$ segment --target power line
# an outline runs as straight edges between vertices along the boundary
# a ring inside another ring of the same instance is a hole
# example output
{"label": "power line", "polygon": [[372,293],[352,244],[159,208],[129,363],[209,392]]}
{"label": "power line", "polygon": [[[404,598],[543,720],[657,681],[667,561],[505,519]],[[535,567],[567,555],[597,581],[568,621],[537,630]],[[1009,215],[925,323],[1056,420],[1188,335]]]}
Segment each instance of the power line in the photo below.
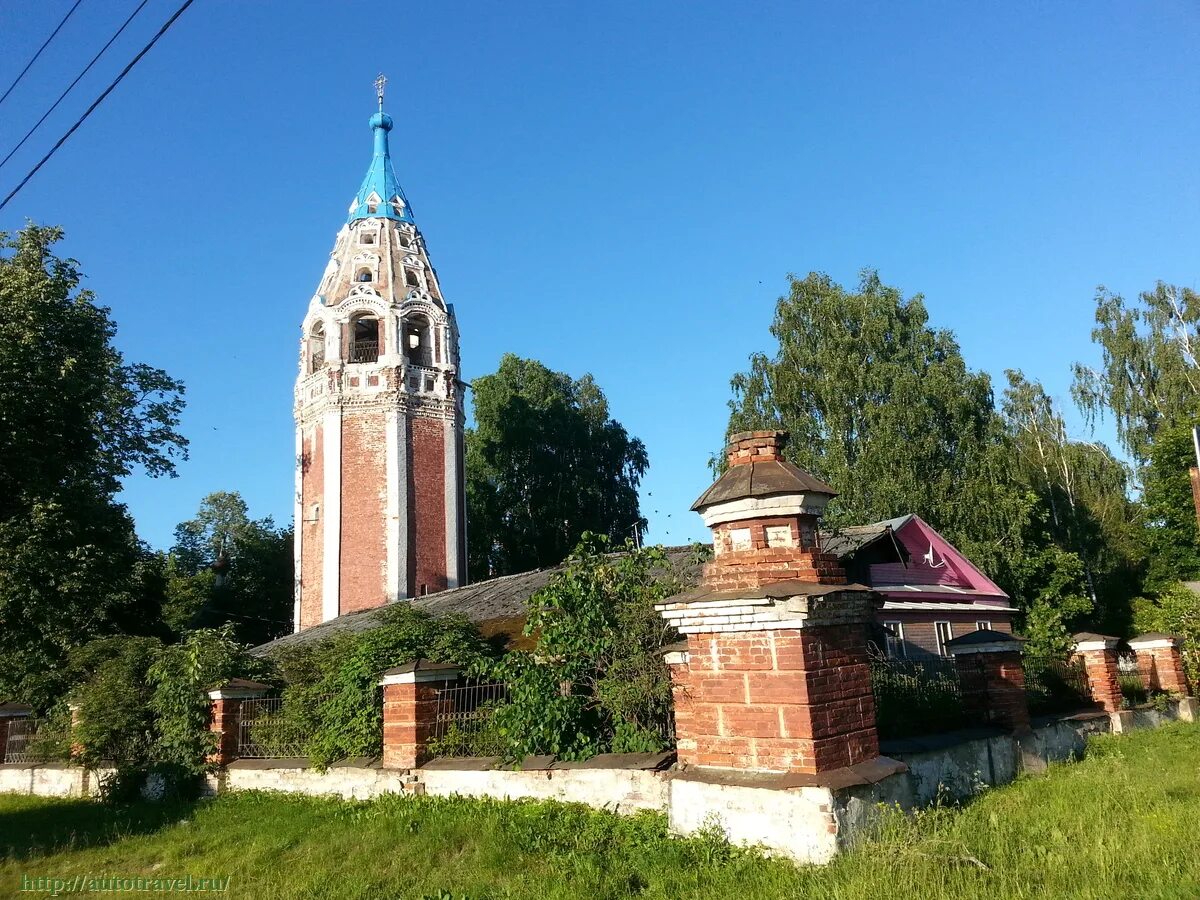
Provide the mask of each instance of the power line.
{"label": "power line", "polygon": [[131,22],[150,0],[143,0],[124,22],[116,32],[60,95],[52,105],[0,162],[0,169],[4,166],[54,111],[70,92],[122,33]]}
{"label": "power line", "polygon": [[182,14],[195,0],[186,0],[165,23],[154,36],[119,74],[116,78],[87,109],[84,113],[8,195],[0,204],[1,212],[13,198],[83,123],[100,104],[116,87],[136,64],[141,60]]}
{"label": "power line", "polygon": [[0,98],[0,105],[7,98],[58,33],[78,7],[83,0],[77,0],[68,11],[58,25],[37,51],[17,77]]}

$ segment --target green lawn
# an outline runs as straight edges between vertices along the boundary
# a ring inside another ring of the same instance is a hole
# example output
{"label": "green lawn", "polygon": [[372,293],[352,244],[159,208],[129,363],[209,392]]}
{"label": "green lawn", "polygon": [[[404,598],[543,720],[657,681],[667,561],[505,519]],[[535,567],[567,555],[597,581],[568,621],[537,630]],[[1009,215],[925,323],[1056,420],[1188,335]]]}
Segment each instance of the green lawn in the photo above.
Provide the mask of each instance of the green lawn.
{"label": "green lawn", "polygon": [[229,895],[238,897],[489,898],[799,898],[1105,898],[1200,897],[1200,726],[1176,726],[1095,741],[1087,759],[986,793],[964,809],[934,809],[913,821],[893,818],[875,839],[827,868],[801,868],[731,849],[715,839],[670,840],[661,816],[620,817],[566,805],[425,798],[393,798],[357,803],[257,794],[230,795],[196,804],[139,804],[121,807],[0,795],[0,896],[19,895],[22,875],[73,878],[80,873],[150,878],[231,877]]}

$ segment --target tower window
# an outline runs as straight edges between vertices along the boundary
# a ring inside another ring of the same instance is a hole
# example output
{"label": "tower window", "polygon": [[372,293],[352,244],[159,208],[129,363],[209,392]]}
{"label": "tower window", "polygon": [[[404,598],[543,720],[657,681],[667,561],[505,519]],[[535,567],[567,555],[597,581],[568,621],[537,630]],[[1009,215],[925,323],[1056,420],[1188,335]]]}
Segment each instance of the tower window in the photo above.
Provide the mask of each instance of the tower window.
{"label": "tower window", "polygon": [[309,373],[317,372],[323,365],[325,360],[325,339],[324,328],[321,323],[317,323],[308,339]]}
{"label": "tower window", "polygon": [[368,214],[376,214],[378,206],[377,202],[372,201],[368,201],[367,208]]}
{"label": "tower window", "polygon": [[399,234],[399,243],[402,248],[409,248],[411,245],[409,238],[403,234]]}
{"label": "tower window", "polygon": [[379,356],[379,322],[376,318],[369,316],[360,316],[352,320],[350,324],[351,329],[348,362],[353,363],[372,363],[377,361]]}
{"label": "tower window", "polygon": [[368,266],[359,269],[355,277],[355,281],[360,282],[371,282],[373,279],[373,274]]}
{"label": "tower window", "polygon": [[419,279],[416,271],[410,268],[406,268],[405,273],[406,284],[411,287],[419,287]]}
{"label": "tower window", "polygon": [[375,244],[375,233],[371,231],[365,231],[360,234],[360,244],[367,245],[371,245]]}
{"label": "tower window", "polygon": [[402,321],[402,335],[403,351],[407,362],[412,365],[429,366],[433,365],[431,331],[428,320],[421,316],[412,316]]}

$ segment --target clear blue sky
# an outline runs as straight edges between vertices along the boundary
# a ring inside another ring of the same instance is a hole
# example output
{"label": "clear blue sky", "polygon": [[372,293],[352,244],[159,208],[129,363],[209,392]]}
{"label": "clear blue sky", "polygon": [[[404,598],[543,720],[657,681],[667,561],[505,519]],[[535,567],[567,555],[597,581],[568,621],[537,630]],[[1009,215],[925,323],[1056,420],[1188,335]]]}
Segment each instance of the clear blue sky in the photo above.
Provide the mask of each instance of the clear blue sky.
{"label": "clear blue sky", "polygon": [[[1066,400],[1071,361],[1098,359],[1089,337],[1096,284],[1133,296],[1159,279],[1196,286],[1200,264],[1200,6],[1193,2],[831,4],[694,2],[424,3],[199,0],[0,218],[0,229],[16,229],[26,217],[67,228],[65,252],[81,260],[89,285],[113,311],[127,357],[163,367],[187,383],[191,457],[174,480],[131,479],[124,496],[145,539],[160,547],[210,490],[240,490],[256,515],[290,521],[293,442],[291,408],[301,319],[371,153],[372,78],[386,71],[397,168],[461,326],[464,377],[490,373],[508,350],[576,375],[591,371],[608,395],[614,415],[647,444],[652,465],[642,491],[652,541],[682,542],[706,536],[689,503],[710,483],[705,461],[723,439],[729,378],[754,350],[770,348],[769,319],[788,272],[822,271],[851,284],[862,266],[877,267],[885,281],[925,295],[933,322],[956,332],[969,364],[994,374],[1018,366]],[[132,0],[87,0],[0,113],[0,146],[6,151],[136,3]],[[170,14],[177,0],[156,0],[34,142],[0,172],[4,194]],[[7,84],[71,2],[5,3],[0,38],[0,80]]]}

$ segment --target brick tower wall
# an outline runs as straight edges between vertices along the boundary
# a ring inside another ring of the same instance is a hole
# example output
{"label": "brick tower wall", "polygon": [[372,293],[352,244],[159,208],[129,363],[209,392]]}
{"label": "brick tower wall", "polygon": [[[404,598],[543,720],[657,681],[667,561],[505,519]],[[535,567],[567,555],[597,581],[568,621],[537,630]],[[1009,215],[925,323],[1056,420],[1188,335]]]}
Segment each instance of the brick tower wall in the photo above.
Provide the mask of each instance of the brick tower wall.
{"label": "brick tower wall", "polygon": [[440,419],[414,418],[409,422],[409,520],[412,524],[409,530],[409,556],[410,564],[408,595],[413,598],[447,588],[446,565],[446,500],[445,429],[453,425]]}
{"label": "brick tower wall", "polygon": [[339,615],[376,607],[386,602],[386,516],[387,482],[385,415],[380,408],[365,411],[345,413],[342,427],[342,453]]}
{"label": "brick tower wall", "polygon": [[[322,585],[324,508],[323,495],[324,461],[322,426],[314,425],[304,429],[302,437],[301,480],[301,522],[296,523],[297,535],[302,547],[300,579],[304,587],[301,595],[300,628],[307,628],[322,621]],[[320,511],[315,518],[311,515],[314,505],[319,507]]]}

